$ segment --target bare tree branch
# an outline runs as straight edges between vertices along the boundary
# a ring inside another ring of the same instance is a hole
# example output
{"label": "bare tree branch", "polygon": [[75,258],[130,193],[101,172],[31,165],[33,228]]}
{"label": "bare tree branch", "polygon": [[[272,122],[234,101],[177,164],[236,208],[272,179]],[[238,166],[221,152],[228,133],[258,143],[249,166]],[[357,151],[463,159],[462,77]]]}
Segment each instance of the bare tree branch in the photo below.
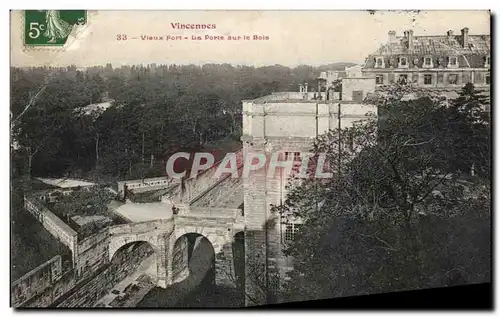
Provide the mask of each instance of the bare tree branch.
{"label": "bare tree branch", "polygon": [[30,100],[28,104],[23,110],[16,118],[12,120],[11,125],[13,127],[17,120],[18,122],[24,114],[34,105],[36,100],[41,93],[45,90],[48,84],[44,84]]}

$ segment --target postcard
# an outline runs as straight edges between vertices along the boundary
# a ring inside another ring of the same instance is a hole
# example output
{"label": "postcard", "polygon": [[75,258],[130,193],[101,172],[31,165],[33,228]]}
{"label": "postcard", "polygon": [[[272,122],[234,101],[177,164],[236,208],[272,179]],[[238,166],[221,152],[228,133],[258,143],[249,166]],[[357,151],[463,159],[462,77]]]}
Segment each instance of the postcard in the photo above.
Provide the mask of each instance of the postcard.
{"label": "postcard", "polygon": [[195,308],[269,306],[288,308],[432,308],[491,307],[491,51],[491,11],[373,10],[343,11],[217,11],[15,10],[11,12],[10,118],[11,188],[11,306],[15,308]]}

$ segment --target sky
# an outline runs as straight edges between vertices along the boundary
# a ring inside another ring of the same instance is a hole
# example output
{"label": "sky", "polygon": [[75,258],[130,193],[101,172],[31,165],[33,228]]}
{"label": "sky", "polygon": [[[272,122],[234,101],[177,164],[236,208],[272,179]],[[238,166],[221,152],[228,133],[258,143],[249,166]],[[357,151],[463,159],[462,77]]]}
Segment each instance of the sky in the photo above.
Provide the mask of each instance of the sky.
{"label": "sky", "polygon": [[[88,25],[64,50],[55,51],[45,48],[34,50],[23,47],[23,11],[11,11],[11,66],[57,66],[74,65],[82,67],[111,63],[115,66],[126,64],[184,64],[225,63],[260,66],[277,64],[292,66],[304,64],[318,65],[336,62],[346,62],[363,63],[367,55],[373,52],[388,39],[388,31],[394,30],[399,37],[408,29],[414,29],[414,35],[444,35],[449,29],[458,34],[463,27],[469,27],[469,34],[490,34],[490,13],[486,11],[376,11],[373,15],[366,11],[154,11],[95,11],[89,12]],[[269,40],[210,40],[194,41],[189,38],[198,36],[267,36]],[[174,30],[169,23],[216,24],[216,30]],[[155,41],[141,40],[142,35],[157,36],[182,36],[183,40],[159,40]],[[116,38],[118,34],[126,34],[129,40],[119,42]]]}

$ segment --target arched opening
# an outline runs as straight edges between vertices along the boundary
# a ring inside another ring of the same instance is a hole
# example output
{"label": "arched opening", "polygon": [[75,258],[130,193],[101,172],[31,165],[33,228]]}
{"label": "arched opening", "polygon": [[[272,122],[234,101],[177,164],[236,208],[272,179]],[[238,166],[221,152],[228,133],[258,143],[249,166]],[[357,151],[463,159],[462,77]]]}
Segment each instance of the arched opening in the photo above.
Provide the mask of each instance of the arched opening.
{"label": "arched opening", "polygon": [[215,285],[215,252],[212,244],[207,238],[200,234],[196,233],[187,233],[177,239],[174,245],[172,266],[173,282],[185,282],[202,287],[207,287]]}
{"label": "arched opening", "polygon": [[[244,272],[245,267],[244,250],[244,232],[238,232],[232,241],[222,245],[213,244],[208,238],[196,233],[188,233],[181,236],[175,241],[172,251],[172,277],[174,283],[165,289],[156,288],[145,296],[145,297],[136,307],[242,307],[244,303],[244,285],[245,281]],[[230,282],[236,280],[237,288],[230,286]],[[234,275],[234,279],[229,278],[228,273]],[[227,261],[231,257],[231,262]]]}
{"label": "arched opening", "polygon": [[149,291],[157,285],[157,270],[156,255],[154,247],[146,241],[135,241],[124,245],[115,251],[111,258],[109,270],[109,275],[112,280],[113,287],[107,291],[99,301],[99,305],[103,307],[134,307],[140,299],[137,294]]}
{"label": "arched opening", "polygon": [[203,307],[206,303],[207,296],[212,293],[215,286],[215,252],[212,243],[205,237],[196,233],[188,233],[181,236],[175,241],[172,253],[172,278],[173,284],[168,286],[166,289],[156,288],[149,292],[136,307]]}

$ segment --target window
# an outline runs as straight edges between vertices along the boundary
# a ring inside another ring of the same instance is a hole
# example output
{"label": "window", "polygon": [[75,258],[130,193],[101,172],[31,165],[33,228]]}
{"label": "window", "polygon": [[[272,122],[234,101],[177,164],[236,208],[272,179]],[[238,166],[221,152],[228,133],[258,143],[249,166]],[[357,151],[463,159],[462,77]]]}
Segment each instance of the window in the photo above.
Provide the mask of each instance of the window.
{"label": "window", "polygon": [[454,84],[455,86],[458,82],[458,75],[456,74],[449,74],[448,76],[448,80],[449,84]]}
{"label": "window", "polygon": [[491,62],[491,58],[490,57],[486,57],[485,63],[485,67],[489,67]]}
{"label": "window", "polygon": [[426,57],[424,60],[424,64],[428,66],[430,66],[432,61],[431,62],[431,58],[430,57]]}
{"label": "window", "polygon": [[280,290],[280,276],[278,272],[273,272],[271,271],[269,275],[269,285],[270,291],[271,291],[269,295],[272,297]]}
{"label": "window", "polygon": [[293,223],[288,223],[286,224],[285,237],[285,241],[294,241],[295,237],[297,233],[300,228],[301,224]]}
{"label": "window", "polygon": [[438,73],[437,78],[437,82],[440,83],[444,83],[444,75],[442,73]]}
{"label": "window", "polygon": [[377,75],[375,76],[376,82],[376,84],[380,85],[383,84],[383,75]]}
{"label": "window", "polygon": [[490,85],[490,74],[487,74],[485,77],[485,83],[488,85]]}
{"label": "window", "polygon": [[432,75],[428,74],[424,75],[424,84],[427,85],[431,85],[432,83]]}
{"label": "window", "polygon": [[406,74],[401,74],[399,77],[399,83],[402,84],[407,84],[408,80],[408,75]]}
{"label": "window", "polygon": [[355,90],[352,92],[353,94],[352,100],[357,102],[359,103],[363,102],[363,91],[361,90]]}
{"label": "window", "polygon": [[457,58],[455,57],[451,57],[450,60],[450,65],[454,66],[457,65]]}
{"label": "window", "polygon": [[383,65],[383,59],[381,58],[377,58],[376,61],[376,67],[382,67]]}
{"label": "window", "polygon": [[299,152],[294,152],[294,161],[299,161],[303,160],[301,158],[301,153]]}
{"label": "window", "polygon": [[407,66],[407,59],[405,58],[401,58],[400,62],[401,66]]}

